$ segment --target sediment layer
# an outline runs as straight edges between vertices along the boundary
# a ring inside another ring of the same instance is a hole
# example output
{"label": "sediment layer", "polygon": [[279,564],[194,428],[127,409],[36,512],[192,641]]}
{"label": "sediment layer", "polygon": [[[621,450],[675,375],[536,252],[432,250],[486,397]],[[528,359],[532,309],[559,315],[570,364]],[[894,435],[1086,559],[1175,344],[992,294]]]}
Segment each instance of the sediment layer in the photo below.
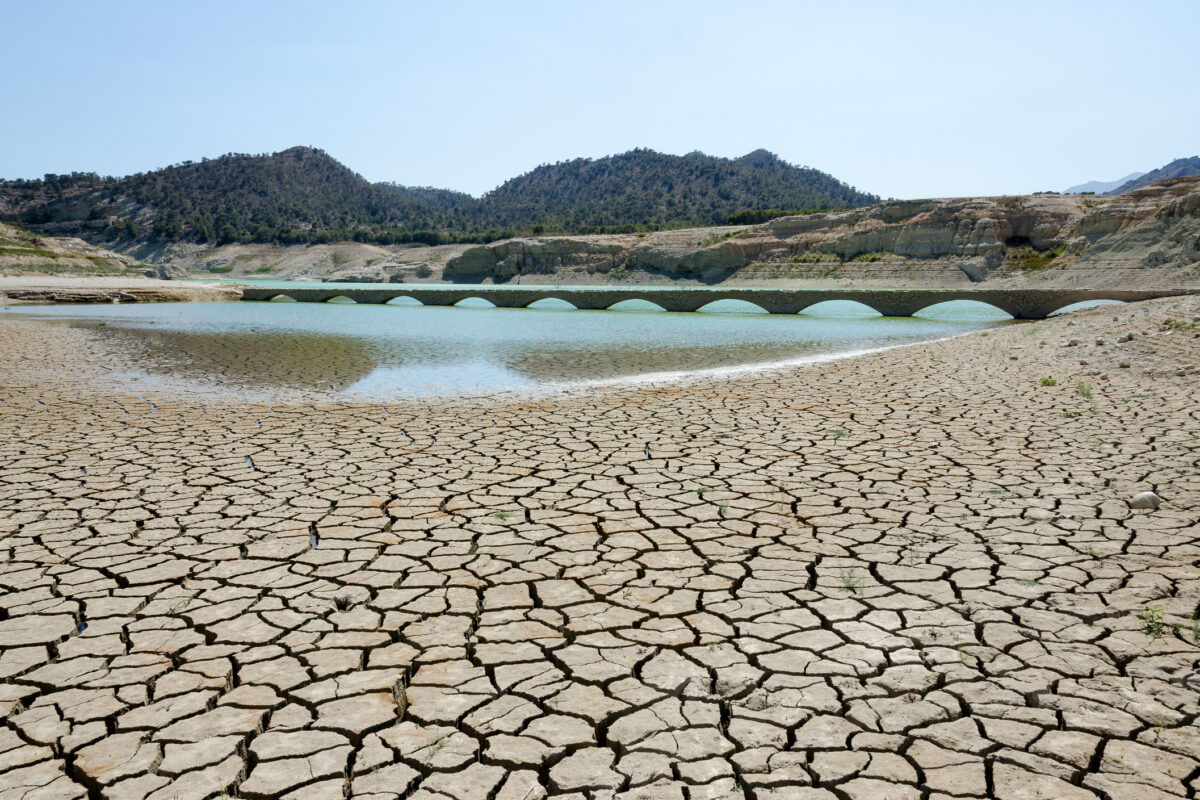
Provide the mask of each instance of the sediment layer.
{"label": "sediment layer", "polygon": [[0,305],[78,303],[219,301],[239,300],[242,292],[235,286],[212,284],[183,283],[144,277],[81,277],[26,275],[22,276],[0,276]]}
{"label": "sediment layer", "polygon": [[877,285],[951,285],[994,281],[1142,287],[1196,284],[1200,279],[1200,178],[1181,178],[1116,197],[1057,195],[893,201],[848,211],[781,218],[748,228],[617,237],[550,237],[508,240],[469,249],[445,261],[444,278],[466,282],[514,280],[523,276],[552,275],[559,282],[585,281],[587,275],[645,275],[710,283],[721,281],[811,281],[873,283]]}
{"label": "sediment layer", "polygon": [[[409,798],[804,798],[1193,798],[1200,769],[1197,686],[1200,523],[1197,297],[1101,309],[848,360],[733,380],[560,395],[538,401],[353,404],[328,395],[269,407],[231,397],[142,393],[112,377],[130,366],[85,330],[0,318],[0,602],[1,785],[22,798]],[[1158,510],[1131,510],[1127,498],[1144,489],[1166,498]]]}

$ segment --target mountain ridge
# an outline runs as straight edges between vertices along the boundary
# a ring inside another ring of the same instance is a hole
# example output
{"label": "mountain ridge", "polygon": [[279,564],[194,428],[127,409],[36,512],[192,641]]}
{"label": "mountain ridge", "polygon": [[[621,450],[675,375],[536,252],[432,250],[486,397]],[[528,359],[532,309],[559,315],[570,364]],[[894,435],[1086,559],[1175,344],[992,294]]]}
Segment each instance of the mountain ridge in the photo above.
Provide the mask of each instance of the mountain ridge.
{"label": "mountain ridge", "polygon": [[1062,194],[1082,194],[1086,193],[1103,194],[1141,177],[1147,173],[1136,171],[1121,178],[1111,181],[1100,181],[1094,180],[1065,189]]}
{"label": "mountain ridge", "polygon": [[134,240],[299,244],[364,241],[380,244],[487,241],[523,233],[578,232],[616,228],[629,231],[724,223],[732,213],[755,208],[829,209],[861,206],[879,200],[817,170],[791,165],[765,150],[756,150],[736,160],[695,153],[678,157],[640,148],[613,156],[546,164],[511,179],[478,198],[454,190],[370,182],[320,149],[300,146],[269,155],[231,154],[119,178],[82,173],[0,182],[0,218],[51,234],[76,236],[106,246]]}
{"label": "mountain ridge", "polygon": [[1164,166],[1146,173],[1106,193],[1110,195],[1120,195],[1144,187],[1162,180],[1200,175],[1200,156],[1194,156],[1177,159]]}

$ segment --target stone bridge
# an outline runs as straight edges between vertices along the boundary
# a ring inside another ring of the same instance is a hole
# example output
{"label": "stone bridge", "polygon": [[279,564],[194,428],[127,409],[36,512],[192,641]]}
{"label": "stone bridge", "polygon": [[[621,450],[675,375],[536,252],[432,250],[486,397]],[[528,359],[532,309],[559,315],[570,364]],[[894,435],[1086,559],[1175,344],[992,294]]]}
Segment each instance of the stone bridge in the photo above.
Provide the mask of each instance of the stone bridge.
{"label": "stone bridge", "polygon": [[931,305],[954,300],[976,300],[993,306],[1019,319],[1041,319],[1067,306],[1084,301],[1097,300],[1133,301],[1185,294],[1186,290],[1137,290],[1054,288],[996,289],[965,288],[959,289],[762,288],[595,287],[541,288],[482,285],[457,285],[406,288],[399,284],[394,288],[274,288],[248,287],[242,290],[242,300],[259,301],[287,298],[301,302],[324,302],[343,298],[366,304],[385,304],[397,298],[411,298],[429,306],[453,306],[467,299],[481,298],[500,308],[522,308],[541,300],[555,298],[584,310],[603,310],[627,300],[646,300],[668,311],[694,312],[718,300],[743,300],[773,314],[795,314],[823,301],[847,300],[861,303],[888,317],[912,316]]}

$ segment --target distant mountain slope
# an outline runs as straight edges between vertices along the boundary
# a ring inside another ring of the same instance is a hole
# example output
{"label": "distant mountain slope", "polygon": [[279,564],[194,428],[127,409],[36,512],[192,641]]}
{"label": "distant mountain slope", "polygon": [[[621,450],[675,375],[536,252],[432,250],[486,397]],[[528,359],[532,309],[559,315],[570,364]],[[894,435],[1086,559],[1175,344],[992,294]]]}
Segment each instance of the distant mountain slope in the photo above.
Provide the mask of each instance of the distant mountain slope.
{"label": "distant mountain slope", "polygon": [[528,232],[576,232],[600,227],[642,229],[725,223],[732,213],[749,209],[823,209],[857,207],[879,200],[816,170],[789,165],[763,149],[734,160],[694,153],[679,157],[642,149],[600,159],[580,159],[541,167],[509,181],[479,199],[452,190],[371,183],[318,149],[298,146],[272,155],[231,154],[122,178],[104,178],[89,172],[47,176],[42,180],[0,181],[0,217],[51,234],[75,236],[123,250],[149,241],[246,242],[291,244],[354,241],[379,243],[485,241]]}
{"label": "distant mountain slope", "polygon": [[1141,172],[1134,172],[1122,178],[1112,181],[1092,181],[1071,187],[1063,191],[1064,194],[1078,194],[1087,193],[1104,194],[1123,185],[1124,184],[1142,177],[1145,173]]}
{"label": "distant mountain slope", "polygon": [[199,228],[205,240],[241,238],[245,232],[255,239],[265,240],[307,230],[348,232],[360,227],[414,229],[436,227],[445,221],[426,203],[390,193],[359,176],[322,151],[304,147],[296,147],[268,157],[234,156],[134,176],[120,181],[121,192],[132,195],[141,203],[161,210],[156,225],[185,225]]}
{"label": "distant mountain slope", "polygon": [[679,157],[641,148],[617,155],[598,159],[578,159],[539,167],[496,188],[481,199],[481,213],[492,225],[515,226],[530,222],[552,229],[571,230],[586,226],[617,226],[633,224],[659,226],[722,224],[732,212],[758,208],[821,209],[858,207],[879,201],[878,197],[859,191],[818,170],[790,165],[762,149],[735,160],[694,153]]}
{"label": "distant mountain slope", "polygon": [[1125,183],[1106,193],[1113,195],[1123,194],[1141,188],[1158,181],[1167,179],[1200,175],[1200,156],[1177,159],[1164,166]]}
{"label": "distant mountain slope", "polygon": [[445,226],[449,218],[442,210],[370,183],[318,149],[296,147],[270,156],[230,155],[197,163],[189,162],[120,179],[102,178],[93,174],[51,175],[40,181],[15,181],[0,183],[0,215],[54,233],[65,233],[108,243],[124,237],[218,242],[247,241],[291,243],[346,240],[360,230],[372,236],[389,231],[412,231]]}
{"label": "distant mountain slope", "polygon": [[479,200],[470,194],[453,190],[430,187],[418,187],[406,186],[390,182],[376,184],[385,190],[430,206],[447,211],[466,211],[474,213]]}

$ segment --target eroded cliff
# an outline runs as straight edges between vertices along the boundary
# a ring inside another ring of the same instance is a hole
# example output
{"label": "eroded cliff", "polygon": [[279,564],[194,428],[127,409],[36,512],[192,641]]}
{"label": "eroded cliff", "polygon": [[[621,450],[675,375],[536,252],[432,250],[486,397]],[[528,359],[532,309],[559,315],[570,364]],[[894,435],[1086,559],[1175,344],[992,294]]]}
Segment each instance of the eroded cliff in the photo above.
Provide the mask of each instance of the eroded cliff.
{"label": "eroded cliff", "polygon": [[549,237],[513,239],[467,249],[446,261],[443,278],[457,282],[505,281],[551,277],[560,282],[671,279],[711,283],[735,278],[741,281],[879,282],[894,285],[992,281],[1086,283],[1094,285],[1178,286],[1200,283],[1200,178],[1182,178],[1115,197],[1076,196],[1052,194],[1012,197],[895,201],[849,211],[779,218],[753,227],[678,231],[632,236]]}

